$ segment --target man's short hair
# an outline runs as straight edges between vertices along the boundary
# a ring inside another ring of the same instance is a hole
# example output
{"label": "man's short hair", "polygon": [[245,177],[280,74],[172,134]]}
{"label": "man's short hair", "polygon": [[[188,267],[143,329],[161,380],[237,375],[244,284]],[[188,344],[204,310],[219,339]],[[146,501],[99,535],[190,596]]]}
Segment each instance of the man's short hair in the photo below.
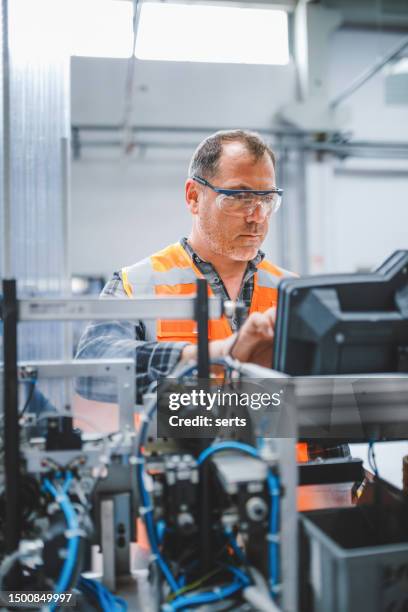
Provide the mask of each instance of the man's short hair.
{"label": "man's short hair", "polygon": [[255,162],[263,157],[265,153],[269,156],[275,168],[275,155],[271,148],[266,144],[259,134],[250,131],[237,129],[219,131],[208,137],[200,143],[193,155],[189,167],[189,177],[196,176],[200,176],[204,178],[210,178],[216,175],[219,167],[219,163],[222,153],[224,144],[235,142],[239,142],[243,144],[248,151],[253,157]]}

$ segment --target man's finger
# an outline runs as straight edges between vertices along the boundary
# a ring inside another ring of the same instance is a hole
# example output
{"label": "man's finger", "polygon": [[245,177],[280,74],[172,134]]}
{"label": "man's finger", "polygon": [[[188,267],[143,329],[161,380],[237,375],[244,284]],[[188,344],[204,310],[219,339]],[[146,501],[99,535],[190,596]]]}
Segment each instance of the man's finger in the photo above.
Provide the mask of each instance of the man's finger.
{"label": "man's finger", "polygon": [[274,324],[276,320],[276,314],[277,310],[276,306],[273,306],[266,310],[263,314],[267,316],[271,319]]}
{"label": "man's finger", "polygon": [[253,325],[254,329],[259,335],[263,335],[268,338],[273,336],[273,323],[271,319],[263,314],[257,313],[255,314],[259,314],[259,317],[254,318]]}

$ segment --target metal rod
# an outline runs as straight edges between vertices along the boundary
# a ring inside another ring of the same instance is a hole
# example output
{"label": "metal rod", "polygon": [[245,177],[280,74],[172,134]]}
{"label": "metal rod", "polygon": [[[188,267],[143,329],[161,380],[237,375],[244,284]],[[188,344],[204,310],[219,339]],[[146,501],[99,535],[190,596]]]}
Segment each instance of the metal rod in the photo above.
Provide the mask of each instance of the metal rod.
{"label": "metal rod", "polygon": [[308,191],[306,188],[306,168],[305,151],[299,151],[298,156],[298,168],[297,181],[298,197],[296,203],[299,220],[299,227],[300,229],[298,237],[300,243],[299,248],[299,258],[298,262],[299,266],[296,268],[303,275],[308,273],[309,253],[309,239],[310,235],[309,228],[308,203]]}
{"label": "metal rod", "polygon": [[[225,126],[210,126],[206,127],[198,126],[171,126],[165,125],[161,126],[153,125],[136,125],[131,127],[132,132],[143,132],[160,133],[164,132],[177,134],[182,133],[212,133],[221,130],[235,129],[235,127],[229,128]],[[100,132],[120,132],[123,128],[123,124],[73,124],[71,129],[77,132],[85,131]],[[304,133],[315,133],[314,131],[308,132],[292,128],[262,128],[252,127],[251,130],[259,133],[273,135],[292,135],[297,136]]]}
{"label": "metal rod", "polygon": [[[71,248],[71,221],[70,198],[70,168],[69,139],[66,137],[61,137],[61,175],[62,213],[63,266],[63,293],[64,297],[71,297],[71,263],[70,258]],[[72,322],[65,322],[63,326],[64,344],[63,355],[65,359],[71,359],[73,354],[73,329]],[[65,404],[68,404],[68,400],[70,393],[70,381],[64,379],[64,384]]]}
{"label": "metal rod", "polygon": [[200,476],[199,493],[200,505],[199,519],[200,535],[200,549],[199,554],[200,566],[200,570],[203,576],[211,570],[212,550],[212,541],[211,506],[211,494],[210,471],[210,461],[205,461],[200,468]]}
{"label": "metal rod", "polygon": [[[338,150],[363,148],[368,149],[391,150],[406,152],[408,149],[408,143],[402,141],[398,142],[358,141],[350,141],[336,142],[328,141],[324,142],[306,141],[295,141],[284,143],[280,141],[274,143],[274,150],[281,150],[285,151],[289,149],[303,150],[316,149],[325,150],[329,148]],[[155,141],[143,140],[138,140],[134,142],[135,146],[150,148],[169,148],[173,149],[180,148],[190,148],[196,145],[192,142]],[[81,141],[81,147],[104,147],[117,147],[121,145],[120,140],[87,140]]]}
{"label": "metal rod", "polygon": [[114,500],[110,497],[101,501],[100,511],[101,515],[101,542],[103,557],[103,583],[110,591],[115,591],[116,587],[115,560],[115,544],[114,521]]}
{"label": "metal rod", "polygon": [[[318,142],[299,140],[295,141],[287,141],[274,143],[273,147],[276,152],[293,150],[296,151],[316,151],[324,153],[329,153],[342,157],[375,157],[381,159],[395,158],[402,159],[408,158],[408,143],[402,142],[387,142],[383,143],[375,141],[329,142]],[[134,146],[149,149],[166,149],[170,150],[183,149],[194,149],[197,143],[189,142],[173,142],[155,141],[151,142],[139,139],[134,142]],[[118,140],[83,140],[80,144],[81,148],[97,148],[120,147],[122,143]],[[74,158],[76,154],[73,150]]]}
{"label": "metal rod", "polygon": [[60,139],[61,153],[61,182],[62,204],[62,221],[63,257],[63,272],[64,294],[71,294],[70,280],[71,278],[71,260],[70,256],[71,248],[71,221],[70,198],[70,167],[69,140],[66,136]]}
{"label": "metal rod", "polygon": [[196,315],[198,338],[198,378],[204,381],[208,380],[209,376],[209,358],[208,335],[208,323],[209,319],[208,302],[208,297],[207,280],[199,278],[197,282],[196,311]]}
{"label": "metal rod", "polygon": [[3,178],[2,193],[3,203],[3,235],[1,236],[2,248],[2,257],[0,260],[2,263],[1,277],[6,278],[11,276],[11,244],[12,230],[11,207],[11,138],[10,115],[10,73],[9,40],[8,31],[9,27],[8,8],[8,0],[2,0],[2,13],[1,17],[2,27],[2,119],[3,145],[3,166],[2,170]]}
{"label": "metal rod", "polygon": [[[287,207],[282,207],[281,211],[276,220],[278,232],[277,233],[278,259],[280,261],[282,266],[290,267],[287,261],[288,251],[286,242],[287,240],[287,233],[285,230],[288,212]],[[282,138],[278,138],[277,145],[275,148],[278,153],[277,166],[276,170],[278,185],[285,185],[285,176],[287,153],[287,149],[285,149],[282,142]]]}
{"label": "metal rod", "polygon": [[[196,319],[196,298],[187,296],[178,297],[168,296],[155,297],[142,295],[134,299],[120,300],[113,298],[106,298],[102,300],[95,298],[44,298],[19,300],[19,321],[54,321],[97,320],[109,320],[168,319]],[[208,300],[207,296],[207,316],[211,319],[219,319],[222,315],[222,300],[213,297]]]}
{"label": "metal rod", "polygon": [[133,0],[133,38],[131,55],[128,59],[127,64],[127,70],[124,100],[124,114],[123,125],[122,144],[125,154],[131,152],[133,147],[133,132],[131,124],[134,104],[134,89],[135,75],[136,59],[135,55],[137,35],[138,25],[140,13],[139,4],[139,0]]}
{"label": "metal rod", "polygon": [[400,42],[391,50],[374,64],[363,72],[355,79],[352,82],[345,90],[330,102],[330,108],[334,109],[342,102],[349,97],[384,67],[388,63],[397,57],[408,45],[408,37],[405,37],[402,42]]}
{"label": "metal rod", "polygon": [[[20,478],[19,437],[18,406],[17,350],[17,309],[16,286],[15,280],[3,280],[3,304],[4,344],[3,348],[4,358],[4,429],[3,434],[4,444],[5,496],[6,501],[5,508],[5,525],[3,529],[6,551],[9,555],[18,549],[20,538]],[[10,578],[9,587],[17,588],[19,580],[19,568],[17,564],[13,571],[9,573]]]}

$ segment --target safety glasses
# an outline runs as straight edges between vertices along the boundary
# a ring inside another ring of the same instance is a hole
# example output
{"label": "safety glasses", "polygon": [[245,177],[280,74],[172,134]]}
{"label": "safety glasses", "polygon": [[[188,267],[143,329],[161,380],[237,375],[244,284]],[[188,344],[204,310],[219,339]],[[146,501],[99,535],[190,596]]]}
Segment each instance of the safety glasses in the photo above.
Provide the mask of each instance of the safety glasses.
{"label": "safety glasses", "polygon": [[268,190],[226,189],[216,187],[201,177],[197,176],[191,178],[198,183],[209,188],[218,194],[216,199],[216,203],[219,209],[232,216],[243,217],[250,216],[259,205],[261,208],[264,216],[268,217],[280,208],[283,190],[278,188]]}

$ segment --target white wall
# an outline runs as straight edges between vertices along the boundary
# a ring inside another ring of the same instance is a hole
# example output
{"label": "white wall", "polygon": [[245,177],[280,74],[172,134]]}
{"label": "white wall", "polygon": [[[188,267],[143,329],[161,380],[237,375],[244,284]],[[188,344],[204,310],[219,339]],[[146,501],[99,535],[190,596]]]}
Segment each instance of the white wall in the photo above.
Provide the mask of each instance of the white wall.
{"label": "white wall", "polygon": [[[309,170],[310,185],[309,200],[313,200],[313,193],[318,193],[323,205],[318,208],[323,223],[325,235],[319,239],[324,245],[322,255],[321,270],[341,272],[375,268],[394,250],[408,248],[408,160],[375,160],[352,159],[326,163],[324,173],[329,173],[329,179],[325,181],[314,163]],[[385,86],[384,71],[381,71],[363,86],[344,103],[351,111],[351,123],[346,127],[352,131],[354,140],[408,141],[408,106],[387,105],[385,101]],[[339,31],[334,35],[331,48],[331,86],[332,96],[342,91],[358,75],[396,45],[403,35],[377,32],[367,32]],[[320,271],[316,261],[312,262],[315,271]],[[317,255],[315,241],[313,246]]]}
{"label": "white wall", "polygon": [[[343,103],[351,110],[351,121],[345,128],[352,131],[353,137],[359,140],[364,139],[374,140],[378,139],[408,141],[408,107],[395,105],[387,106],[385,102],[385,86],[384,71],[382,70]],[[379,31],[338,30],[332,37],[330,52],[330,64],[329,87],[333,96],[343,91],[355,78],[381,58],[406,37],[406,34]]]}
{"label": "white wall", "polygon": [[113,163],[109,161],[86,161],[73,164],[72,198],[73,204],[73,241],[72,266],[73,272],[90,275],[109,275],[123,266],[131,264],[186,234],[189,226],[189,214],[184,204],[183,191],[185,173],[181,163],[158,162],[152,165],[151,160],[128,161],[116,159]]}
{"label": "white wall", "polygon": [[[178,238],[189,229],[189,221],[183,198],[183,184],[192,148],[150,152],[127,163],[121,158],[118,149],[110,149],[102,154],[94,149],[84,151],[82,160],[72,164],[72,194],[74,246],[72,268],[75,273],[109,274],[113,269],[133,261]],[[408,163],[365,160],[336,161],[325,159],[323,163],[310,159],[307,174],[307,198],[311,213],[309,217],[309,271],[349,271],[376,266],[394,249],[408,247],[406,232],[408,220]],[[246,127],[265,128],[271,125],[275,111],[285,103],[294,100],[296,87],[294,67],[236,66],[178,63],[138,62],[134,120],[135,124]],[[72,61],[72,123],[117,123],[121,121],[124,99],[125,62],[121,60],[102,60],[77,58]],[[346,104],[351,110],[351,122],[345,127],[358,139],[408,141],[408,106],[385,106],[384,75],[380,73],[353,95]],[[357,75],[400,40],[402,35],[341,30],[333,36],[330,54],[330,88],[333,96],[343,89]],[[264,248],[276,261],[276,241],[273,230]]]}
{"label": "white wall", "polygon": [[[183,139],[195,145],[180,149],[152,150],[134,155],[126,161],[117,149],[98,150],[84,149],[81,160],[72,162],[72,232],[73,238],[72,269],[75,274],[109,275],[113,270],[136,261],[188,233],[190,222],[185,206],[183,189],[190,157],[201,136],[188,135]],[[136,68],[137,77],[134,119],[135,124],[203,127],[210,126],[268,128],[271,124],[273,115],[280,106],[294,97],[295,77],[293,65],[281,67],[196,64],[167,62],[138,62]],[[74,58],[71,65],[72,83],[72,123],[120,123],[124,102],[126,62],[122,60],[105,60]],[[268,256],[275,257],[273,230],[264,246]],[[106,138],[118,138],[118,134],[108,134]],[[153,140],[161,139],[162,135],[153,135]]]}

